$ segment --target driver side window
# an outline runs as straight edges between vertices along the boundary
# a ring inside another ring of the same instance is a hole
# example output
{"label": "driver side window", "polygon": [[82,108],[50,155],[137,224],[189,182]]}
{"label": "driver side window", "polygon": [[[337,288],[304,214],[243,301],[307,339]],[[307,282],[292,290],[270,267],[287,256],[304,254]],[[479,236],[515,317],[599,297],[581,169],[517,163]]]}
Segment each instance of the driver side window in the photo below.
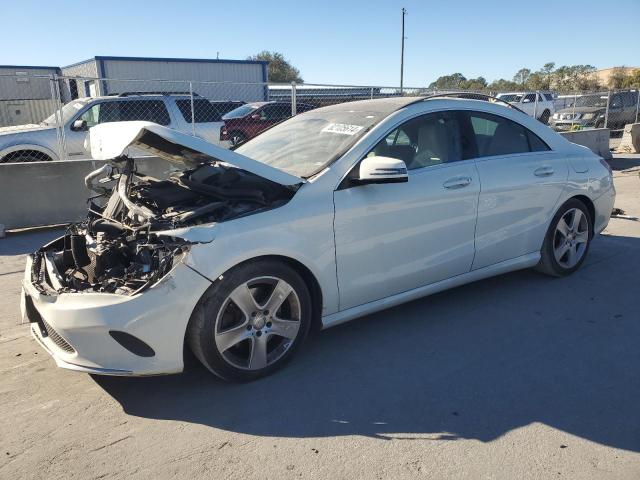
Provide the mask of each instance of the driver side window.
{"label": "driver side window", "polygon": [[469,143],[463,137],[458,114],[453,111],[444,111],[424,115],[410,120],[391,132],[372,149],[367,156],[384,156],[404,160],[408,170],[413,170],[445,163],[458,161],[469,157],[467,150]]}
{"label": "driver side window", "polygon": [[100,104],[95,104],[83,113],[78,119],[86,122],[88,128],[91,128],[99,123],[99,116]]}

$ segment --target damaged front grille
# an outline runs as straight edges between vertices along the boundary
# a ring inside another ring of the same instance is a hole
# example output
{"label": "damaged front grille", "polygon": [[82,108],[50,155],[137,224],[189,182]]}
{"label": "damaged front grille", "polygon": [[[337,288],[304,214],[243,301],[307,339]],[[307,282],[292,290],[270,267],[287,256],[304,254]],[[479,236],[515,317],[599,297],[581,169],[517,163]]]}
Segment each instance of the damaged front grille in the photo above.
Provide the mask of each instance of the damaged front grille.
{"label": "damaged front grille", "polygon": [[75,353],[75,349],[58,334],[47,322],[42,319],[42,323],[46,332],[48,337],[55,343],[57,347],[68,353]]}
{"label": "damaged front grille", "polygon": [[37,327],[40,333],[43,338],[49,337],[58,348],[68,353],[75,353],[75,349],[63,338],[55,331],[55,329],[46,322],[39,313],[33,304],[33,299],[27,295],[25,297],[25,305],[27,316],[33,328]]}

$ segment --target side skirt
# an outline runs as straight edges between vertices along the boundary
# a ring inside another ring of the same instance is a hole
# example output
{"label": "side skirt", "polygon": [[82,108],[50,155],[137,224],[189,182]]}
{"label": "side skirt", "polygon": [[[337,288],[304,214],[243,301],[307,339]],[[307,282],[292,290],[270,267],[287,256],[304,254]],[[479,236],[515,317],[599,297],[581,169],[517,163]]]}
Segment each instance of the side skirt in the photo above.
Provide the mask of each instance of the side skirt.
{"label": "side skirt", "polygon": [[535,252],[475,270],[431,284],[361,305],[322,317],[322,328],[325,329],[348,321],[363,316],[423,297],[456,287],[465,284],[517,270],[533,267],[540,261],[540,252]]}

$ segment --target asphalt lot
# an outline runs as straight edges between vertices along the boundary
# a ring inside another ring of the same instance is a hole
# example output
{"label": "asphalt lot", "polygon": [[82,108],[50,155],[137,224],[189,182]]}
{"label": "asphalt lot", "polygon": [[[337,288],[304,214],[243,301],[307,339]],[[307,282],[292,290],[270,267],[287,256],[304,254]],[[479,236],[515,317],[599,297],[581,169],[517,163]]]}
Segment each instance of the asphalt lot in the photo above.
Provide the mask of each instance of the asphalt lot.
{"label": "asphalt lot", "polygon": [[[570,278],[553,279],[525,270],[468,285],[355,321],[312,337],[290,367],[265,380],[243,385],[222,384],[196,364],[182,375],[136,379],[97,377],[60,370],[28,334],[28,327],[19,323],[19,292],[25,255],[59,232],[45,231],[11,236],[0,243],[0,478],[96,479],[101,478],[435,478],[503,479],[546,478],[607,479],[640,478],[640,227],[640,221],[612,219],[609,228],[593,244],[585,265]],[[619,208],[640,217],[640,156],[614,159]]]}

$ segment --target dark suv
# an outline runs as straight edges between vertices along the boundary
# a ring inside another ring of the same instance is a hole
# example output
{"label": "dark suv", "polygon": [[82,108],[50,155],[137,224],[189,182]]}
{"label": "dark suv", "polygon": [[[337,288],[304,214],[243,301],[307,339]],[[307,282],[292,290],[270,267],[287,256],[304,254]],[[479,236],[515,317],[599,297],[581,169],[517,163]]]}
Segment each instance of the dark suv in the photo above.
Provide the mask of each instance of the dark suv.
{"label": "dark suv", "polygon": [[[256,102],[252,103],[248,103],[231,111],[222,117],[225,123],[220,132],[220,141],[230,141],[232,146],[238,145],[256,136],[266,129],[291,117],[292,109],[291,103],[287,102]],[[312,105],[298,103],[296,106],[296,112],[301,113],[313,109]]]}
{"label": "dark suv", "polygon": [[[605,121],[608,93],[590,94],[577,97],[575,104],[555,112],[550,122],[550,126],[557,130],[569,130],[574,125],[599,128],[605,127]],[[609,99],[609,105],[608,118],[606,126],[611,129],[621,129],[626,124],[635,122],[638,97],[638,90],[633,91],[622,91],[612,92]]]}

